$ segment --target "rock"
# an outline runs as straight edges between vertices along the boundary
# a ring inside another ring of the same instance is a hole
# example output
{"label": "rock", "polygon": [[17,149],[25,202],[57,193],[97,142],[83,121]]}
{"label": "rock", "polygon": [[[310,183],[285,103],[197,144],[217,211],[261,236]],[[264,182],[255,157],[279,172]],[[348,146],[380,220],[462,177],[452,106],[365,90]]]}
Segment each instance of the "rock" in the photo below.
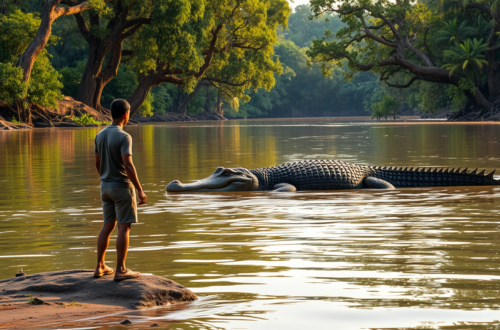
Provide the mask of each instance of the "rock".
{"label": "rock", "polygon": [[150,326],[151,327],[156,327],[161,326],[157,323],[155,323]]}
{"label": "rock", "polygon": [[143,275],[138,278],[117,282],[113,281],[113,276],[105,276],[97,279],[93,277],[93,270],[69,270],[63,271],[36,274],[0,280],[0,297],[15,294],[37,294],[41,293],[64,296],[67,301],[72,301],[118,305],[134,309],[140,309],[197,300],[196,296],[193,292],[181,285],[169,279],[163,277]]}
{"label": "rock", "polygon": [[109,110],[102,108],[102,112],[98,111],[95,109],[86,105],[82,102],[76,101],[72,98],[66,95],[63,100],[58,101],[58,108],[53,110],[55,112],[60,115],[69,116],[74,116],[79,117],[84,114],[88,114],[98,120],[103,121],[111,121],[111,116]]}
{"label": "rock", "polygon": [[125,320],[120,322],[120,324],[124,325],[128,325],[133,323],[127,319]]}
{"label": "rock", "polygon": [[17,273],[16,272],[15,277],[26,276],[26,274],[24,272],[22,268],[21,268],[19,273]]}

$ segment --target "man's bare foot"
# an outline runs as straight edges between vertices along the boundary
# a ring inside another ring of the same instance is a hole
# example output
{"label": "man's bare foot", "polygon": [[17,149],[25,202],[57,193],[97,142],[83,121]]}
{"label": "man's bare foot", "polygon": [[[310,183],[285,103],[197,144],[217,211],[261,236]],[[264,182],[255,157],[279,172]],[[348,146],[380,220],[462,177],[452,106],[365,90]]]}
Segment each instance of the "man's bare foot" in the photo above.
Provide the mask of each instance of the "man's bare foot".
{"label": "man's bare foot", "polygon": [[139,272],[135,272],[128,269],[127,268],[125,272],[119,272],[117,271],[114,278],[115,281],[119,281],[127,279],[131,279],[136,278],[140,276],[140,274]]}
{"label": "man's bare foot", "polygon": [[106,265],[100,265],[95,269],[94,273],[94,277],[98,277],[97,278],[101,277],[105,275],[110,275],[114,273],[113,269]]}

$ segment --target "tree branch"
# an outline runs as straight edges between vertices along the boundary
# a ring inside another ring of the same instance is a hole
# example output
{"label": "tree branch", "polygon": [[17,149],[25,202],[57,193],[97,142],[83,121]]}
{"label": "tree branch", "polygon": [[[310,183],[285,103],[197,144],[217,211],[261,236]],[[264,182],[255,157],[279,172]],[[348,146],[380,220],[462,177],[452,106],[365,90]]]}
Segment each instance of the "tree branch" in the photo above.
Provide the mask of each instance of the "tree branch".
{"label": "tree branch", "polygon": [[149,24],[150,23],[150,19],[148,18],[144,18],[140,19],[135,19],[136,23],[134,25],[130,25],[132,26],[129,30],[122,34],[121,38],[122,40],[126,39],[131,36],[141,27],[145,24]]}
{"label": "tree branch", "polygon": [[194,76],[197,80],[198,79],[204,75],[204,74],[208,69],[213,58],[214,52],[216,48],[215,47],[218,39],[218,35],[222,29],[224,25],[223,23],[220,23],[212,33],[213,36],[203,65],[201,66],[199,70]]}
{"label": "tree branch", "polygon": [[78,29],[79,27],[80,32],[86,41],[89,43],[91,42],[92,35],[88,26],[82,14],[83,13],[78,13],[74,15],[77,23]]}
{"label": "tree branch", "polygon": [[412,53],[416,54],[419,58],[423,60],[426,65],[430,67],[435,67],[431,60],[421,51],[417,49],[413,46],[408,39],[408,38],[406,35],[405,42],[405,43],[407,47]]}
{"label": "tree branch", "polygon": [[[403,89],[410,87],[414,82],[418,80],[422,80],[423,78],[419,76],[414,76],[414,77],[410,79],[410,80],[407,84],[403,85],[389,83],[387,79],[384,79],[385,83],[390,87],[396,88]],[[382,81],[382,76],[381,79]]]}
{"label": "tree branch", "polygon": [[486,5],[479,3],[471,3],[466,5],[466,9],[477,9],[482,11],[490,15],[491,15],[490,7],[489,9]]}
{"label": "tree branch", "polygon": [[366,24],[366,23],[363,17],[361,15],[360,19],[362,23],[366,34],[372,39],[380,43],[390,47],[397,47],[397,44],[393,42],[391,42],[383,38],[377,36],[372,32],[370,30]]}

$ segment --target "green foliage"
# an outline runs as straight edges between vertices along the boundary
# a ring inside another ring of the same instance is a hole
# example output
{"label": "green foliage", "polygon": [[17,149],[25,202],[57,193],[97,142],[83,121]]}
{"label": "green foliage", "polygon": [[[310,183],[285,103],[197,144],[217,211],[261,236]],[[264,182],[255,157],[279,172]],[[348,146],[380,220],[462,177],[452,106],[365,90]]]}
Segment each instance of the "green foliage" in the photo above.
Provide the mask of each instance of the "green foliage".
{"label": "green foliage", "polygon": [[483,53],[488,47],[488,45],[484,43],[482,39],[479,40],[475,39],[472,41],[469,39],[464,43],[457,46],[454,46],[450,49],[444,51],[444,56],[450,61],[442,67],[450,71],[451,76],[455,70],[462,70],[464,73],[474,77],[474,71],[482,71],[483,66],[488,64]]}
{"label": "green foliage", "polygon": [[108,125],[112,123],[108,121],[99,121],[90,115],[86,113],[81,116],[82,117],[77,117],[73,118],[73,120],[76,124],[83,125],[97,125],[101,126],[104,125]]}
{"label": "green foliage", "polygon": [[[23,52],[25,51],[36,34],[41,21],[36,14],[30,13],[24,13],[18,9],[15,9],[7,15],[0,17],[0,62],[16,64]],[[48,43],[53,43],[58,39],[52,35]]]}
{"label": "green foliage", "polygon": [[153,115],[153,107],[154,97],[152,93],[148,93],[148,94],[145,101],[143,103],[139,109],[138,114],[143,117],[149,117]]}
{"label": "green foliage", "polygon": [[65,67],[61,69],[60,68],[59,72],[62,78],[63,87],[61,91],[63,95],[70,96],[74,98],[77,96],[78,89],[82,78],[82,72],[76,68],[69,67]]}
{"label": "green foliage", "polygon": [[134,91],[137,85],[137,76],[133,69],[128,69],[122,64],[119,68],[117,76],[108,83],[105,87],[102,94],[101,103],[104,106],[109,108],[112,101],[117,98],[122,98],[127,99]]}
{"label": "green foliage", "polygon": [[34,297],[30,294],[26,294],[26,297],[28,297],[28,304],[37,305],[47,304],[44,301],[38,298]]}
{"label": "green foliage", "polygon": [[28,102],[52,108],[57,108],[57,100],[64,98],[60,91],[63,85],[59,80],[61,76],[51,65],[45,50],[36,59],[29,82],[28,93]]}
{"label": "green foliage", "polygon": [[167,85],[162,85],[158,86],[155,86],[152,88],[150,93],[152,94],[154,100],[152,104],[155,113],[162,115],[169,109],[173,106],[173,98],[169,92]]}
{"label": "green foliage", "polygon": [[28,84],[23,82],[23,72],[21,68],[13,66],[12,64],[7,62],[8,63],[0,63],[0,100],[2,100],[8,104],[13,104],[18,100],[23,99],[27,96],[28,90]]}
{"label": "green foliage", "polygon": [[284,29],[281,33],[283,39],[289,40],[299,47],[302,48],[311,46],[312,40],[321,38],[328,34],[334,33],[344,26],[339,17],[329,14],[324,14],[314,19],[310,20],[311,8],[307,5],[300,5],[295,7],[294,13],[289,16],[288,29]]}
{"label": "green foliage", "polygon": [[[35,14],[29,13],[24,13],[16,9],[6,16],[0,17],[0,73],[1,77],[0,84],[2,91],[0,91],[0,98],[8,103],[13,103],[19,100],[27,98],[28,102],[48,107],[57,108],[57,99],[63,98],[60,90],[63,86],[59,80],[60,75],[52,66],[49,59],[49,56],[45,50],[40,53],[34,64],[28,84],[22,83],[22,70],[14,66],[33,38],[38,28],[40,21]],[[48,43],[54,43],[58,38],[51,36]]]}
{"label": "green foliage", "polygon": [[451,98],[450,111],[455,112],[461,110],[466,103],[467,99],[466,95],[462,89],[452,85],[447,88],[447,93]]}
{"label": "green foliage", "polygon": [[400,105],[397,101],[395,97],[392,97],[388,95],[384,95],[380,101],[372,104],[371,106],[373,110],[371,114],[372,118],[376,118],[378,120],[383,117],[387,118],[388,116],[392,116],[395,120],[397,115],[399,114]]}
{"label": "green foliage", "polygon": [[14,117],[12,117],[11,120],[12,123],[15,124],[22,124],[22,122],[18,120]]}
{"label": "green foliage", "polygon": [[466,26],[467,22],[463,21],[460,25],[457,23],[457,19],[456,17],[444,23],[445,27],[442,29],[437,31],[437,37],[435,40],[436,43],[444,43],[455,44],[457,45],[463,42],[465,38],[473,36],[477,33],[477,30],[471,27]]}

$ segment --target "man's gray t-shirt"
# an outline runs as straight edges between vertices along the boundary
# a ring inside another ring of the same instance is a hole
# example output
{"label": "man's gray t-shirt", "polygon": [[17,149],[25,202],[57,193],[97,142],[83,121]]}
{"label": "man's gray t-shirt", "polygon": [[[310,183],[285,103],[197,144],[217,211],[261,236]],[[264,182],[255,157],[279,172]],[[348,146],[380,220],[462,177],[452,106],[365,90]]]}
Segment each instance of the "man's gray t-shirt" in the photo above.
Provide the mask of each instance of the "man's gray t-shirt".
{"label": "man's gray t-shirt", "polygon": [[95,142],[94,152],[99,154],[101,161],[101,187],[122,187],[124,188],[133,187],[132,182],[128,179],[121,155],[132,155],[132,139],[130,135],[124,131],[120,126],[114,125],[109,125],[96,135]]}

